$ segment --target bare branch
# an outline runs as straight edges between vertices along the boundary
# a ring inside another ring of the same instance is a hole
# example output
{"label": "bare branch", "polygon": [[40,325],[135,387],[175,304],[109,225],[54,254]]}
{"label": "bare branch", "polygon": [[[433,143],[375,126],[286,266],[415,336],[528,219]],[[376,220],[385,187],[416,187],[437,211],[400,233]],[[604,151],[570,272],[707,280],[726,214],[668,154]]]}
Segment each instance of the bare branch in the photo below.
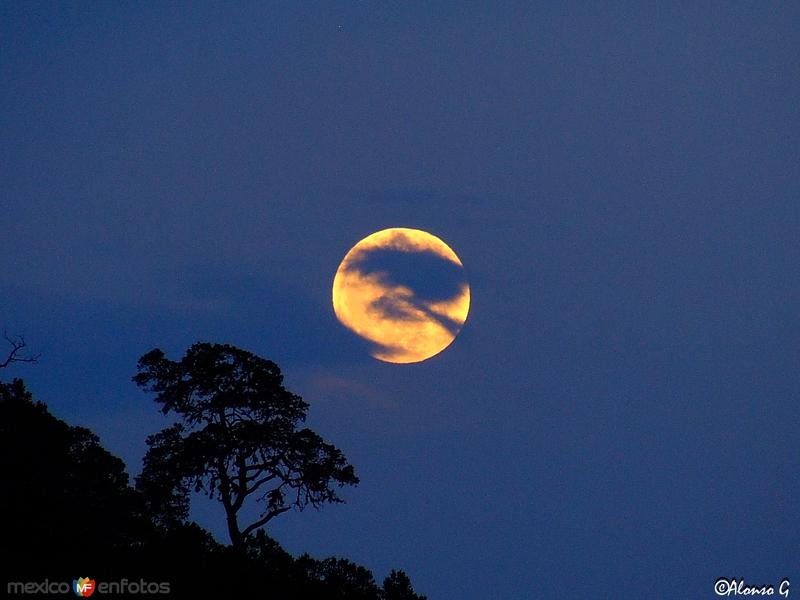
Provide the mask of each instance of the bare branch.
{"label": "bare branch", "polygon": [[0,363],[0,368],[4,368],[13,363],[21,362],[24,363],[36,363],[41,355],[24,355],[19,353],[26,347],[26,342],[23,335],[11,336],[5,331],[3,333],[3,339],[7,341],[11,346],[11,350],[4,361]]}

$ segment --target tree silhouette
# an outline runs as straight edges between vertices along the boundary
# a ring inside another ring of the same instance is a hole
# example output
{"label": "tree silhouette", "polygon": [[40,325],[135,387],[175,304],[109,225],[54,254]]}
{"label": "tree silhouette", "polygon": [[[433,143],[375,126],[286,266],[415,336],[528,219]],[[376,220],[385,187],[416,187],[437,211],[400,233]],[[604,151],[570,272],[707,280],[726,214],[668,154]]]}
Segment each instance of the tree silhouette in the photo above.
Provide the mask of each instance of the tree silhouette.
{"label": "tree silhouette", "polygon": [[312,589],[308,590],[311,597],[324,597],[333,600],[374,600],[380,597],[380,592],[375,582],[373,574],[369,570],[346,559],[332,557],[322,560],[316,560],[307,555],[303,555],[297,559],[297,565],[303,574],[306,581],[312,582]]}
{"label": "tree silhouette", "polygon": [[0,537],[0,556],[4,565],[12,558],[30,565],[41,564],[68,566],[79,556],[89,562],[139,545],[147,538],[150,530],[139,495],[129,485],[123,462],[102,448],[96,435],[84,427],[71,426],[51,415],[43,404],[35,402],[20,379],[7,384],[0,383],[0,512],[4,517],[3,533]]}
{"label": "tree silhouette", "polygon": [[[277,516],[295,507],[301,510],[309,505],[319,508],[326,503],[342,502],[334,486],[355,485],[359,481],[341,451],[307,428],[297,429],[305,419],[309,404],[284,388],[281,372],[275,363],[230,345],[199,343],[190,347],[181,361],[170,361],[161,350],[155,349],[143,356],[138,363],[138,373],[133,379],[139,386],[154,393],[163,413],[175,413],[180,421],[147,439],[148,448],[139,485],[152,507],[160,512],[162,522],[169,523],[185,518],[190,487],[220,500],[225,510],[228,531],[234,548],[244,553],[248,536]],[[239,524],[239,514],[249,497],[265,505],[257,520],[245,525]]]}
{"label": "tree silhouette", "polygon": [[[20,379],[0,384],[0,512],[5,518],[0,543],[0,562],[8,578],[37,580],[45,571],[52,580],[73,578],[79,572],[107,581],[138,577],[170,583],[173,598],[201,597],[208,589],[207,573],[225,573],[225,585],[217,595],[224,599],[261,596],[297,600],[424,600],[415,594],[403,572],[393,570],[379,589],[370,570],[339,557],[320,560],[304,555],[296,559],[260,528],[244,540],[243,550],[218,543],[207,530],[178,516],[167,526],[148,511],[143,493],[130,487],[123,462],[102,447],[96,435],[84,427],[71,425],[52,415],[44,404],[35,401]],[[169,462],[166,453],[153,460]]]}
{"label": "tree silhouette", "polygon": [[183,428],[176,424],[146,438],[149,449],[143,460],[144,464],[142,473],[136,478],[136,488],[143,494],[149,513],[158,525],[167,529],[172,529],[185,522],[189,515],[189,487],[186,478],[176,478],[181,471],[184,458],[180,452],[183,442],[182,434]]}
{"label": "tree silhouette", "polygon": [[6,356],[0,363],[0,368],[4,368],[13,363],[34,363],[38,361],[40,355],[29,355],[21,354],[21,352],[27,345],[23,335],[10,336],[5,330],[3,333],[3,339],[10,344],[11,348]]}
{"label": "tree silhouette", "polygon": [[404,571],[392,570],[389,576],[385,578],[383,583],[382,600],[426,600],[426,596],[418,595],[414,592],[410,579]]}

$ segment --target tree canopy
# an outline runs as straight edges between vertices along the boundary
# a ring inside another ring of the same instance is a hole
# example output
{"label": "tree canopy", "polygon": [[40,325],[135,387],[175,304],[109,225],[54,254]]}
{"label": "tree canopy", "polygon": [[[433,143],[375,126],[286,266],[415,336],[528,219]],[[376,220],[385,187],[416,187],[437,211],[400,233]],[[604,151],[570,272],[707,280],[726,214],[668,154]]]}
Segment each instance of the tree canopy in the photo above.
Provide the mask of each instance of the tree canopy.
{"label": "tree canopy", "polygon": [[[291,509],[342,502],[336,488],[359,483],[354,470],[341,451],[308,428],[302,428],[309,406],[303,399],[285,389],[281,372],[275,363],[230,345],[199,343],[190,347],[181,361],[170,360],[160,349],[153,349],[139,360],[135,383],[153,394],[163,413],[178,417],[175,423],[147,439],[148,448],[138,485],[163,523],[179,522],[187,516],[189,490],[201,491],[222,502],[232,546],[242,549],[248,536],[277,516]],[[258,519],[246,524],[239,523],[240,512],[249,498],[262,506]]]}
{"label": "tree canopy", "polygon": [[97,436],[86,428],[70,425],[52,415],[44,404],[35,401],[21,380],[0,384],[0,512],[5,518],[0,543],[0,559],[8,576],[20,580],[70,581],[78,574],[104,581],[141,578],[169,582],[173,598],[199,597],[208,593],[208,573],[224,576],[225,587],[214,591],[219,598],[278,597],[293,600],[425,600],[407,585],[398,596],[394,570],[379,588],[370,571],[343,558],[316,559],[306,555],[295,559],[261,529],[246,538],[243,553],[219,543],[206,531],[193,522],[172,522],[167,526],[148,510],[143,494],[128,485],[128,477],[123,462],[103,448]]}
{"label": "tree canopy", "polygon": [[[225,587],[216,594],[223,598],[251,597],[257,594],[296,600],[426,600],[414,592],[404,572],[392,571],[379,588],[370,570],[338,556],[320,560],[304,555],[295,559],[260,527],[285,510],[341,501],[335,488],[359,482],[341,452],[301,425],[309,405],[283,387],[281,373],[276,364],[229,345],[195,344],[180,362],[169,361],[158,349],[141,358],[136,383],[155,393],[164,413],[178,415],[178,421],[147,439],[149,447],[136,488],[131,487],[124,463],[101,446],[98,436],[85,427],[71,425],[52,415],[44,404],[35,400],[20,378],[0,385],[0,514],[4,515],[3,534],[0,538],[0,562],[18,580],[70,581],[78,574],[104,581],[139,578],[169,582],[172,597],[195,597],[208,593],[206,573],[224,573]],[[189,520],[188,494],[192,489],[204,491],[224,501],[232,545],[221,544],[207,531]],[[236,513],[250,495],[265,504],[260,518],[240,529]],[[21,354],[25,340],[14,338],[9,356],[0,360],[0,368],[19,362],[35,362],[35,356]]]}

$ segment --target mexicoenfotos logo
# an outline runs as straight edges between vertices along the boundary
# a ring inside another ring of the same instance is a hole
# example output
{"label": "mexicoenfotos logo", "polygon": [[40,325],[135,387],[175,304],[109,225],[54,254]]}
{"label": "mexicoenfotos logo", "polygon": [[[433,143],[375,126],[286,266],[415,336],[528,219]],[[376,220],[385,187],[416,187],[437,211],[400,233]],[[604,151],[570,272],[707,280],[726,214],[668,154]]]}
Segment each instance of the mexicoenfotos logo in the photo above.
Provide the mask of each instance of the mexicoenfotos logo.
{"label": "mexicoenfotos logo", "polygon": [[89,597],[94,593],[95,589],[95,581],[86,577],[84,578],[78,578],[77,580],[73,580],[73,590],[77,596],[84,597]]}
{"label": "mexicoenfotos logo", "polygon": [[143,579],[131,580],[125,578],[115,581],[102,581],[98,583],[87,577],[79,578],[72,581],[72,585],[64,581],[52,581],[48,579],[41,581],[11,581],[7,583],[7,595],[16,595],[68,594],[71,589],[78,597],[90,597],[96,590],[100,596],[109,594],[114,595],[138,595],[171,594],[171,582],[165,582],[147,581]]}

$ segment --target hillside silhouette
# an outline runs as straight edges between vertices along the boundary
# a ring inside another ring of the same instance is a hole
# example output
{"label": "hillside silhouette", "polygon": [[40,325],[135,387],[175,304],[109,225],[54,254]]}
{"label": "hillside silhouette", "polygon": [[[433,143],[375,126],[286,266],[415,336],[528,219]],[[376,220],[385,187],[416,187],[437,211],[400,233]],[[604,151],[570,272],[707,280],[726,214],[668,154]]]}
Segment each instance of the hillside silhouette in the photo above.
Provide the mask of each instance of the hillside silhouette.
{"label": "hillside silhouette", "polygon": [[[186,441],[192,433],[184,433],[183,442],[170,446],[178,460],[169,462],[152,435],[145,469],[137,487],[132,486],[123,461],[109,453],[89,429],[72,425],[52,415],[43,403],[35,401],[21,379],[0,384],[0,512],[4,517],[0,554],[4,573],[3,594],[9,581],[68,581],[87,576],[99,582],[127,580],[170,583],[170,597],[184,598],[202,594],[225,598],[255,597],[306,600],[425,600],[415,592],[406,573],[393,570],[379,585],[371,571],[341,557],[318,559],[305,555],[292,557],[261,526],[234,530],[232,545],[216,541],[210,533],[186,518],[190,491],[203,479],[208,494],[227,502],[220,485],[228,474],[204,469],[215,462],[221,447],[230,448],[231,438],[214,438],[216,424],[206,421],[199,447]],[[248,446],[265,466],[279,465],[281,474],[289,464],[296,469],[266,491],[264,499],[266,513],[291,506],[301,498],[310,504],[340,501],[328,484],[354,484],[358,479],[339,451],[308,430],[295,428],[308,405],[290,393],[270,397],[280,405],[288,401],[301,411],[282,424],[283,437],[264,443],[265,430],[258,429],[279,406],[265,407],[260,396],[246,393],[206,397],[218,415],[221,401],[241,412],[243,406],[260,407],[240,431],[226,435],[261,435]],[[201,358],[236,366],[237,357],[272,373],[271,391],[282,389],[278,366],[229,346],[206,345],[200,349]],[[192,412],[185,403],[184,432],[191,430]],[[242,454],[233,456],[233,462],[244,465]],[[259,481],[274,474],[261,470]],[[160,385],[150,378],[151,390]],[[242,372],[232,367],[227,375]],[[188,463],[194,470],[180,471]],[[166,463],[171,469],[154,469]],[[286,489],[300,494],[290,497]]]}

